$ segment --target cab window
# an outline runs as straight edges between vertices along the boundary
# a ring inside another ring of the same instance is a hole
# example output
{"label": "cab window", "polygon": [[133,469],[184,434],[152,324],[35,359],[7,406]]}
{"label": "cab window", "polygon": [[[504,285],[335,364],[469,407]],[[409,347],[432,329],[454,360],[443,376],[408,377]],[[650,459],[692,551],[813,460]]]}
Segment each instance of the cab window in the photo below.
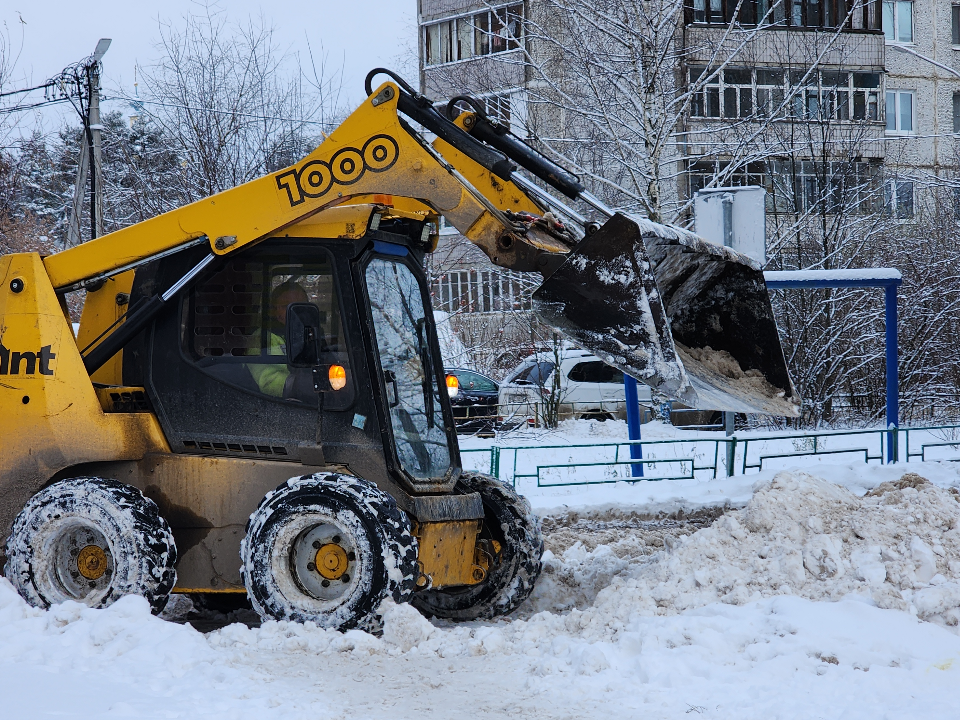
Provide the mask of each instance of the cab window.
{"label": "cab window", "polygon": [[295,303],[310,303],[318,307],[321,326],[318,331],[321,371],[328,372],[331,364],[345,368],[347,383],[342,389],[325,393],[324,404],[327,409],[345,408],[353,401],[354,387],[341,321],[340,299],[331,262],[325,251],[315,248],[303,252],[266,249],[247,256],[230,259],[221,269],[201,279],[193,288],[184,304],[182,321],[185,352],[203,371],[221,381],[275,400],[317,405],[319,396],[313,389],[313,369],[288,366],[286,354],[286,319],[288,306]]}

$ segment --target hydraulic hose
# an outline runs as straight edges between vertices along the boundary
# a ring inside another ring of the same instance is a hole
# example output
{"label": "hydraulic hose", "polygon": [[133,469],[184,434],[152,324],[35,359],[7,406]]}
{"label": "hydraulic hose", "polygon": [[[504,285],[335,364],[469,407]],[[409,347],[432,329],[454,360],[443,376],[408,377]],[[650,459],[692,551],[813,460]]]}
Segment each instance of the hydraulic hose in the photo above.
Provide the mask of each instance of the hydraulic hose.
{"label": "hydraulic hose", "polygon": [[473,137],[464,131],[437,111],[430,100],[417,92],[394,72],[381,68],[375,68],[366,76],[365,89],[369,97],[372,93],[372,79],[379,74],[386,74],[396,82],[400,88],[397,107],[401,113],[419,124],[505,181],[510,181],[516,167],[503,153]]}

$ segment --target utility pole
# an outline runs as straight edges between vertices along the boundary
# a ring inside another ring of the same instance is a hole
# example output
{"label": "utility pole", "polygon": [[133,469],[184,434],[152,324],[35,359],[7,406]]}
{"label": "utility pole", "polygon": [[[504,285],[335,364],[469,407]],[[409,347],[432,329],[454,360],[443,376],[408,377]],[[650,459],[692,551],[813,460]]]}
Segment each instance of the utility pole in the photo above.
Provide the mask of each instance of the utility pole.
{"label": "utility pole", "polygon": [[112,40],[104,38],[99,41],[93,55],[92,61],[87,68],[89,95],[87,130],[90,149],[91,187],[91,240],[102,235],[103,191],[101,153],[101,132],[103,128],[101,124],[99,107],[100,61],[108,49]]}
{"label": "utility pole", "polygon": [[82,242],[80,234],[82,200],[88,174],[90,179],[90,200],[91,240],[103,234],[102,220],[103,210],[103,192],[101,150],[101,132],[103,128],[100,119],[99,101],[100,79],[100,61],[110,46],[111,39],[103,38],[98,43],[85,68],[86,73],[88,102],[86,115],[83,119],[84,125],[83,144],[80,155],[73,202],[68,230],[68,245],[74,246]]}

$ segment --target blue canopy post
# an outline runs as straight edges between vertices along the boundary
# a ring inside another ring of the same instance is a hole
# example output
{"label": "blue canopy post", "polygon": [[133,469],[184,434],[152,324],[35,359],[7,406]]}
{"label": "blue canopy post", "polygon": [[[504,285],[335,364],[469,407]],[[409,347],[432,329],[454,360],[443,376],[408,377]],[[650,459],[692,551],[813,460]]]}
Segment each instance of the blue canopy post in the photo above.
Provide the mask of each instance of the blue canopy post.
{"label": "blue canopy post", "polygon": [[[641,424],[637,380],[628,375],[624,374],[624,383],[628,430],[629,440],[634,441],[630,446],[630,459],[642,459],[641,432]],[[631,476],[635,478],[643,477],[643,467],[642,463],[631,464]]]}
{"label": "blue canopy post", "polygon": [[895,281],[885,286],[885,321],[886,343],[886,405],[888,436],[888,463],[894,463],[898,461],[898,449],[899,401],[898,355],[898,325],[897,288],[903,281],[899,278]]}
{"label": "blue canopy post", "polygon": [[884,287],[885,299],[886,423],[888,431],[887,462],[894,463],[898,461],[899,391],[898,372],[897,289],[902,283],[902,275],[898,270],[889,268],[872,269],[777,271],[766,271],[764,275],[768,289],[861,288]]}

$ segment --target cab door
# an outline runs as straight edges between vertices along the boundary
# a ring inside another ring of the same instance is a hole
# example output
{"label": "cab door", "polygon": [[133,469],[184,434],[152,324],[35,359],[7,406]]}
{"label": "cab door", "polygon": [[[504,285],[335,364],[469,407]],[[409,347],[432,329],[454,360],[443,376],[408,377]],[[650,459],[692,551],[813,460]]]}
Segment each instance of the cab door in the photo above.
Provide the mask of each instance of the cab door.
{"label": "cab door", "polygon": [[385,406],[385,431],[389,438],[397,468],[415,490],[425,491],[448,487],[454,481],[459,462],[449,400],[441,377],[442,367],[432,314],[427,298],[423,276],[409,261],[406,249],[400,246],[389,246],[391,254],[379,253],[369,257],[363,270],[372,328],[372,345],[379,367],[380,393]]}

